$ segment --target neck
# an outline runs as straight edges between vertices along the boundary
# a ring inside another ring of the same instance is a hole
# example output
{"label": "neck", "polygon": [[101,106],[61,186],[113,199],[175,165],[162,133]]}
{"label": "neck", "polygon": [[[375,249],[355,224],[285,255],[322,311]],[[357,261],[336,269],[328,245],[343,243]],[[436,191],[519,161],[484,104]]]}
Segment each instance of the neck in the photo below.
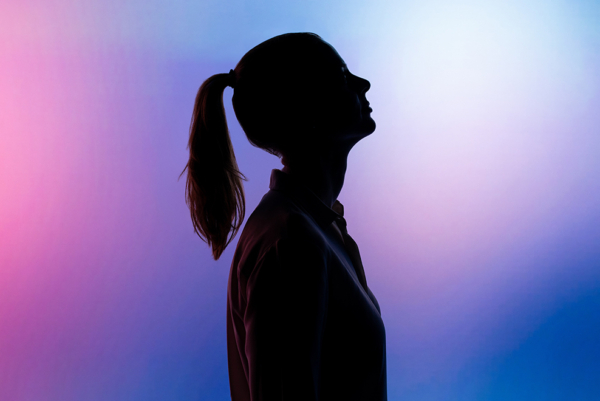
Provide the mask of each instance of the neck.
{"label": "neck", "polygon": [[327,206],[331,207],[337,198],[343,186],[347,164],[348,151],[344,152],[330,153],[323,155],[316,155],[288,158],[284,157],[282,161],[284,165],[283,171],[293,176],[299,180],[313,192]]}

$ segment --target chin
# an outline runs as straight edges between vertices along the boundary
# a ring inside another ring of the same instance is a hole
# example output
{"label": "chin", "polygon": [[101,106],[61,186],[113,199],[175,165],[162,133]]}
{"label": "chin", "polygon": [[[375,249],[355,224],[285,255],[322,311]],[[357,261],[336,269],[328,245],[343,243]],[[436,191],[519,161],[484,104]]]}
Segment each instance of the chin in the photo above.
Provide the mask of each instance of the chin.
{"label": "chin", "polygon": [[363,132],[364,134],[369,135],[375,131],[376,127],[376,122],[369,116],[363,120],[364,131]]}

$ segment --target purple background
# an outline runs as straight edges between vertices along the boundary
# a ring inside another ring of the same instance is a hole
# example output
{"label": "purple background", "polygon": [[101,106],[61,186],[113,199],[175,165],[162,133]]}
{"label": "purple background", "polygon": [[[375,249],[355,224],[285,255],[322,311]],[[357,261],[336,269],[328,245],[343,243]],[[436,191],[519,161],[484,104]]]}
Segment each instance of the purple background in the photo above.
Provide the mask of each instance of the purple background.
{"label": "purple background", "polygon": [[[16,401],[153,400],[229,400],[225,340],[226,282],[235,241],[217,263],[211,259],[209,249],[194,235],[184,199],[184,181],[177,178],[186,162],[187,133],[195,92],[206,77],[230,70],[247,50],[271,36],[290,31],[314,31],[336,47],[353,72],[372,81],[369,97],[378,129],[351,152],[346,183],[340,199],[345,204],[349,230],[360,246],[370,284],[380,303],[387,330],[389,400],[599,400],[600,390],[600,6],[594,1],[306,1],[298,2],[268,1],[8,1],[0,7],[0,399]],[[267,190],[270,170],[280,166],[278,159],[249,145],[234,117],[228,88],[224,99],[240,170],[246,175],[247,208],[250,212]]]}

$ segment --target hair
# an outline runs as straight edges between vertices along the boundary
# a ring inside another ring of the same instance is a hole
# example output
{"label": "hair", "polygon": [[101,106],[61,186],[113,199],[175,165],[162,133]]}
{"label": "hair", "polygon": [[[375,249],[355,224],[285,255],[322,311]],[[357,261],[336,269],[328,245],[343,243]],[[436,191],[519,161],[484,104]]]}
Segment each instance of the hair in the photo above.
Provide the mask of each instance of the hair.
{"label": "hair", "polygon": [[321,63],[315,61],[319,54],[324,54],[331,49],[318,35],[310,33],[289,33],[272,38],[258,45],[244,55],[231,74],[215,74],[203,82],[196,97],[190,126],[188,148],[190,153],[189,160],[182,174],[187,170],[186,187],[186,202],[189,208],[195,233],[212,248],[212,255],[216,261],[234,237],[240,228],[245,216],[245,199],[242,181],[246,179],[238,168],[229,134],[223,103],[223,91],[228,86],[234,87],[232,102],[236,117],[251,144],[279,157],[306,142],[310,126],[315,126],[314,118],[318,118],[319,96],[315,96],[316,90],[324,82]]}

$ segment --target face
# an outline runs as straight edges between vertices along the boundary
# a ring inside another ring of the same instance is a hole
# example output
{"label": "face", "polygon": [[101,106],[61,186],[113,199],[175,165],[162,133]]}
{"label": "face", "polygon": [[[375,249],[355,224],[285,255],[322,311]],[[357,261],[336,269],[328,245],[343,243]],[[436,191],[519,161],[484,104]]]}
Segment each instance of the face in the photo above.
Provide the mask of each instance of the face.
{"label": "face", "polygon": [[324,125],[338,140],[356,142],[375,131],[375,123],[371,116],[372,111],[366,98],[366,93],[370,87],[369,81],[352,74],[344,61],[331,45],[327,45],[329,51],[324,55],[328,71],[324,94],[325,104]]}

